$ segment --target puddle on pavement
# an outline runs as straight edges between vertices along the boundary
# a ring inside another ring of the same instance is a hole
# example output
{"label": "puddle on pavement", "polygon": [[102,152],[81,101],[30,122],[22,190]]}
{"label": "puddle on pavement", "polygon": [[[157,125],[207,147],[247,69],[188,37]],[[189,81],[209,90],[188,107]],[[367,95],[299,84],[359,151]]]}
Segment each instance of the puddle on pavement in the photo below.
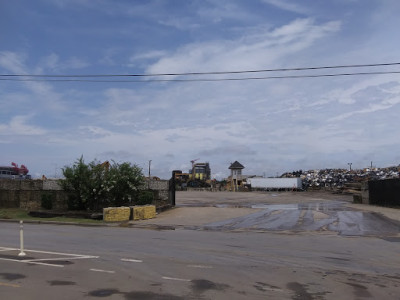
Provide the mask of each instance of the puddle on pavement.
{"label": "puddle on pavement", "polygon": [[279,210],[299,210],[299,205],[297,204],[255,204],[257,205],[252,205],[251,208],[258,209],[262,209]]}
{"label": "puddle on pavement", "polygon": [[51,281],[46,281],[52,286],[63,286],[76,285],[76,282],[69,281],[53,280]]}
{"label": "puddle on pavement", "polygon": [[211,281],[203,279],[199,279],[195,280],[192,280],[192,289],[195,294],[201,294],[209,290],[213,290],[222,291],[230,287],[229,285],[223,284],[215,283]]}
{"label": "puddle on pavement", "polygon": [[88,293],[88,295],[92,296],[93,297],[109,297],[115,294],[120,294],[119,290],[115,289],[98,289],[100,290],[95,290]]}
{"label": "puddle on pavement", "polygon": [[14,273],[0,273],[0,277],[6,280],[11,281],[17,280],[20,279],[26,278],[26,276],[22,274]]}
{"label": "puddle on pavement", "polygon": [[159,294],[151,292],[142,292],[141,291],[137,292],[124,293],[125,300],[139,300],[137,299],[144,300],[151,300],[155,299],[160,300],[181,300],[188,299],[182,297],[173,295],[165,294]]}
{"label": "puddle on pavement", "polygon": [[311,231],[327,231],[336,232],[341,235],[348,236],[392,236],[400,233],[400,224],[393,221],[380,214],[369,212],[359,211],[345,206],[346,202],[333,201],[335,202],[322,203],[282,204],[270,204],[272,205],[261,204],[253,205],[250,207],[264,210],[244,216],[205,225],[208,230],[243,230],[288,231],[298,232]]}

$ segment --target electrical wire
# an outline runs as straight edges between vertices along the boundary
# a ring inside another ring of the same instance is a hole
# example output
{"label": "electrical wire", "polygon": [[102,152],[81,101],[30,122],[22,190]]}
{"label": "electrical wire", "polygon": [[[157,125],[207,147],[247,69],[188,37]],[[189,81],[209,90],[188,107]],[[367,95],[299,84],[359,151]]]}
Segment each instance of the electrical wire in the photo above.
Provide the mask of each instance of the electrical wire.
{"label": "electrical wire", "polygon": [[329,77],[349,76],[370,75],[398,74],[400,74],[400,71],[380,71],[376,72],[363,72],[345,73],[327,74],[305,75],[295,75],[277,76],[255,77],[231,78],[209,78],[187,79],[162,79],[140,80],[107,80],[85,79],[34,79],[0,78],[0,81],[10,81],[33,82],[77,82],[106,83],[140,83],[163,82],[206,82],[229,81],[240,81],[257,80],[280,79],[312,78]]}
{"label": "electrical wire", "polygon": [[366,64],[343,65],[311,67],[293,68],[264,69],[256,70],[226,71],[200,72],[170,73],[136,74],[112,74],[72,75],[56,75],[26,74],[0,74],[0,77],[35,77],[58,78],[83,78],[91,77],[95,78],[100,77],[143,77],[166,76],[180,76],[203,75],[216,75],[239,74],[251,73],[274,72],[301,71],[312,70],[332,69],[353,68],[372,67],[393,66],[400,65],[400,62],[396,62],[392,63]]}

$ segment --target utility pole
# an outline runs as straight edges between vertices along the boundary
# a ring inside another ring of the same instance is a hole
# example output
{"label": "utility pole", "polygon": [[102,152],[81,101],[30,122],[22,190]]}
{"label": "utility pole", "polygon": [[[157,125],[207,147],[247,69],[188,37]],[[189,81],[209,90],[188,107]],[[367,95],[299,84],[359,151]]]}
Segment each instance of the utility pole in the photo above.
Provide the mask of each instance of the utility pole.
{"label": "utility pole", "polygon": [[151,176],[150,178],[151,174],[151,170],[150,172],[151,168],[151,161],[153,160],[149,160],[149,164],[148,175],[149,180],[148,178],[148,189],[150,189],[150,181],[151,179],[150,180]]}
{"label": "utility pole", "polygon": [[352,169],[351,165],[352,167],[352,163],[348,163],[350,172]]}

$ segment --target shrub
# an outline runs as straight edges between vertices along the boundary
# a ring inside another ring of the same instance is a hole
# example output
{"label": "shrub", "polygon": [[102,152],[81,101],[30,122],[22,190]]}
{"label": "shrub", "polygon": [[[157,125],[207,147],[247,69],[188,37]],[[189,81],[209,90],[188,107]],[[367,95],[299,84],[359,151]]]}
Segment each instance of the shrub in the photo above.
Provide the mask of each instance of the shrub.
{"label": "shrub", "polygon": [[114,162],[111,164],[107,162],[101,163],[95,160],[87,164],[84,162],[83,157],[77,160],[73,166],[66,166],[63,170],[63,174],[65,178],[61,182],[63,189],[69,194],[68,201],[68,208],[71,210],[86,210],[97,211],[106,206],[113,206],[130,205],[137,196],[139,188],[143,186],[144,179],[141,168],[136,165],[127,162],[119,164]]}
{"label": "shrub", "polygon": [[145,205],[152,204],[154,200],[154,193],[150,190],[146,191],[142,191],[140,192],[137,200],[135,204],[138,205]]}
{"label": "shrub", "polygon": [[42,194],[41,197],[41,207],[45,209],[50,210],[53,208],[53,195],[49,194]]}

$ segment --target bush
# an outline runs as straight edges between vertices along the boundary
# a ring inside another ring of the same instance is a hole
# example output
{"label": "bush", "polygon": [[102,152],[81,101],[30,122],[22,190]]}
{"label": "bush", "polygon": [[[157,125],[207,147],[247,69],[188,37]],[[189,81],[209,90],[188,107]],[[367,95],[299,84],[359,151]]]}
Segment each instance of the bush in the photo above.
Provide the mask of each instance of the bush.
{"label": "bush", "polygon": [[111,164],[107,161],[103,163],[95,160],[87,164],[84,162],[83,157],[77,160],[73,166],[66,166],[63,170],[63,174],[65,178],[61,182],[63,188],[68,194],[68,208],[71,210],[82,210],[99,211],[102,207],[112,206],[131,205],[136,198],[139,190],[143,186],[144,178],[141,168],[136,165],[127,162],[119,164],[114,162]]}
{"label": "bush", "polygon": [[140,192],[137,200],[135,204],[138,205],[145,205],[152,204],[154,200],[154,194],[153,192],[149,190],[150,191],[142,191]]}
{"label": "bush", "polygon": [[45,209],[50,210],[53,208],[53,195],[49,194],[42,194],[41,197],[41,207]]}

